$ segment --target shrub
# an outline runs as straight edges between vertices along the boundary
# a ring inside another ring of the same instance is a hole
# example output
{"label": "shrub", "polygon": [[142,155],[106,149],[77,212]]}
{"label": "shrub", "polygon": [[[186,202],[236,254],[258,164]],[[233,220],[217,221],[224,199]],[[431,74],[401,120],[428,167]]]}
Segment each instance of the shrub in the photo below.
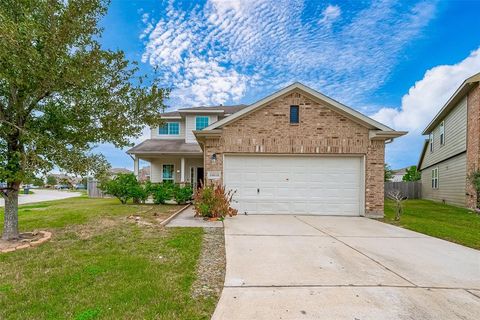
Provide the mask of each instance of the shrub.
{"label": "shrub", "polygon": [[138,183],[138,185],[132,187],[130,191],[130,194],[132,198],[134,203],[141,203],[145,204],[145,203],[148,198],[150,194],[150,188],[146,184],[142,184]]}
{"label": "shrub", "polygon": [[166,201],[172,199],[173,195],[174,184],[170,182],[163,182],[158,184],[152,185],[151,190],[151,191],[153,198],[155,204],[165,204]]}
{"label": "shrub", "polygon": [[208,218],[223,218],[227,216],[233,216],[237,215],[238,211],[230,206],[232,198],[235,192],[231,190],[227,191],[224,186],[216,185],[211,185],[207,186],[201,186],[196,192],[194,197],[195,203],[194,207],[196,214],[196,216],[200,216]]}
{"label": "shrub", "polygon": [[103,191],[107,194],[111,195],[119,199],[122,204],[126,204],[128,200],[132,198],[136,191],[139,186],[139,183],[133,173],[128,174],[119,174],[114,178],[112,180],[108,180],[101,183],[100,188]]}
{"label": "shrub", "polygon": [[192,199],[193,191],[192,187],[190,185],[186,185],[182,187],[178,185],[176,185],[173,190],[173,197],[175,201],[179,204],[184,204]]}

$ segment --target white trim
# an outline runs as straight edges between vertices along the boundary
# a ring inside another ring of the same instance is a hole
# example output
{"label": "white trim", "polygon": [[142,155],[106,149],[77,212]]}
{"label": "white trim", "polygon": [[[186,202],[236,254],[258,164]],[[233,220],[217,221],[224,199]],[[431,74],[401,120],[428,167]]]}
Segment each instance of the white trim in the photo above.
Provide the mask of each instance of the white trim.
{"label": "white trim", "polygon": [[296,82],[274,93],[237,112],[225,118],[214,123],[202,130],[212,130],[232,122],[236,119],[251,112],[275,99],[284,95],[294,90],[301,90],[312,96],[325,102],[333,109],[356,119],[365,124],[367,124],[374,128],[384,131],[394,131],[394,130],[366,116],[361,113],[330,98],[298,82]]}
{"label": "white trim", "polygon": [[439,127],[440,135],[439,133],[440,146],[444,146],[445,144],[445,120],[444,120],[440,122]]}
{"label": "white trim", "polygon": [[180,120],[183,118],[180,116],[161,116],[161,119],[170,120]]}
{"label": "white trim", "polygon": [[224,110],[210,110],[206,109],[188,110],[183,110],[179,109],[181,110],[177,110],[177,112],[182,113],[191,113],[195,114],[212,113],[224,113]]}
{"label": "white trim", "polygon": [[436,167],[431,169],[431,188],[435,190],[439,189],[439,176],[438,167]]}

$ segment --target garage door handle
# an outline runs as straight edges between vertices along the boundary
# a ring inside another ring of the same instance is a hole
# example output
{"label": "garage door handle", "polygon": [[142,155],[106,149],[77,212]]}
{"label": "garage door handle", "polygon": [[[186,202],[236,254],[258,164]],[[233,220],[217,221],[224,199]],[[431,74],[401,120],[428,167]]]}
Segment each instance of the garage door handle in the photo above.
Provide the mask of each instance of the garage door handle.
{"label": "garage door handle", "polygon": [[260,193],[260,189],[258,187],[257,189],[257,194],[259,194]]}

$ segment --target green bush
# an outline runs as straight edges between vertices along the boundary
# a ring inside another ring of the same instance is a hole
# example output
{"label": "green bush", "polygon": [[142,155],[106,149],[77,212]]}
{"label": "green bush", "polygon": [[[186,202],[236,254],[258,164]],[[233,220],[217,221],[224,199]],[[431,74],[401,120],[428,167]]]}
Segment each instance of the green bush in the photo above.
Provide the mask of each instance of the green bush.
{"label": "green bush", "polygon": [[173,191],[173,197],[175,201],[179,204],[184,204],[192,199],[193,191],[192,187],[190,185],[186,185],[182,187],[178,185],[176,185]]}
{"label": "green bush", "polygon": [[137,186],[132,186],[130,192],[134,203],[142,203],[144,204],[150,195],[150,189],[148,185],[139,183]]}
{"label": "green bush", "polygon": [[173,197],[174,184],[170,182],[161,182],[163,183],[156,184],[151,186],[151,191],[153,198],[155,204],[165,204],[166,200],[171,200]]}
{"label": "green bush", "polygon": [[233,216],[237,215],[238,211],[230,206],[233,196],[235,192],[231,190],[227,191],[224,186],[218,185],[211,185],[207,186],[203,186],[197,190],[194,197],[195,203],[194,208],[197,216],[201,216],[207,218],[217,218],[222,219],[227,216]]}
{"label": "green bush", "polygon": [[105,181],[100,185],[100,189],[105,193],[113,196],[119,199],[122,204],[126,204],[128,200],[133,198],[136,194],[138,197],[138,189],[140,185],[133,173],[128,174],[119,174],[114,178],[110,180]]}

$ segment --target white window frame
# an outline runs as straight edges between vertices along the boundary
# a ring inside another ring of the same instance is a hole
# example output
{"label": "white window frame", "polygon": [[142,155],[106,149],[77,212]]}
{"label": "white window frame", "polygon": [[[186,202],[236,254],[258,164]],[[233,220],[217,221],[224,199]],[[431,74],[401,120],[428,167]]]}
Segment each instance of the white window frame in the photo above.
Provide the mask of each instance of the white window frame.
{"label": "white window frame", "polygon": [[432,133],[434,132],[430,133],[429,138],[429,146],[430,152],[433,152],[434,150],[434,133]]}
{"label": "white window frame", "polygon": [[438,167],[437,167],[433,169],[432,168],[431,175],[431,185],[432,189],[438,189],[439,185],[439,180]]}
{"label": "white window frame", "polygon": [[[164,124],[167,128],[167,133],[160,133],[160,131],[161,127],[158,128],[158,134],[161,136],[169,136],[173,135],[176,136],[180,135],[181,130],[181,126],[180,122],[176,121],[169,121]],[[174,133],[172,133],[171,124],[177,124],[178,126],[178,132]]]}
{"label": "white window frame", "polygon": [[440,124],[439,128],[440,132],[440,144],[441,146],[445,145],[445,124],[443,120]]}
{"label": "white window frame", "polygon": [[[198,130],[202,130],[204,128],[208,127],[210,123],[210,119],[209,116],[196,116],[195,119],[195,129]],[[200,118],[203,119],[207,118],[207,125],[200,129],[198,127],[198,121]]]}
{"label": "white window frame", "polygon": [[[168,181],[175,182],[175,166],[174,164],[164,163],[166,164],[162,164],[162,182]],[[172,166],[173,169],[172,174],[172,178],[165,179],[165,166]]]}

